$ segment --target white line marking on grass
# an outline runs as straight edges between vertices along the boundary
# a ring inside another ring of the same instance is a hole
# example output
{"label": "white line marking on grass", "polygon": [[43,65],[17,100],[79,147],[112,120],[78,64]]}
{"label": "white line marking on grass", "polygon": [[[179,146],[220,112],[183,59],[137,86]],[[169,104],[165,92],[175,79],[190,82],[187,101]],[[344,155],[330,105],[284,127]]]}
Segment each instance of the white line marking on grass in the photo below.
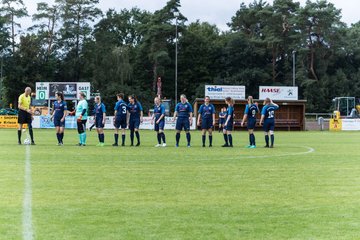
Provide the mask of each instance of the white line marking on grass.
{"label": "white line marking on grass", "polygon": [[[218,160],[210,160],[213,161],[226,161],[233,160],[252,159],[268,158],[281,157],[285,157],[303,155],[307,155],[315,152],[315,149],[311,147],[303,146],[296,146],[294,147],[306,149],[307,151],[292,153],[288,153],[273,155],[246,156],[242,156],[240,151],[239,156],[231,158],[221,158]],[[126,161],[124,162],[131,163],[156,163],[160,161],[153,161],[149,160],[151,161]],[[196,158],[196,156],[190,156],[193,158],[197,161],[205,161],[210,159],[208,158]],[[177,162],[177,160],[167,160],[163,162]],[[295,146],[287,145],[282,145],[280,146],[287,147],[293,147]],[[254,150],[250,150],[252,151],[256,151],[256,149]],[[270,152],[273,149],[269,149]],[[191,158],[188,155],[187,158]]]}
{"label": "white line marking on grass", "polygon": [[25,171],[24,179],[25,181],[24,195],[23,204],[23,220],[22,218],[23,226],[23,239],[26,240],[33,240],[34,238],[32,222],[32,187],[31,166],[31,155],[30,146],[26,146]]}

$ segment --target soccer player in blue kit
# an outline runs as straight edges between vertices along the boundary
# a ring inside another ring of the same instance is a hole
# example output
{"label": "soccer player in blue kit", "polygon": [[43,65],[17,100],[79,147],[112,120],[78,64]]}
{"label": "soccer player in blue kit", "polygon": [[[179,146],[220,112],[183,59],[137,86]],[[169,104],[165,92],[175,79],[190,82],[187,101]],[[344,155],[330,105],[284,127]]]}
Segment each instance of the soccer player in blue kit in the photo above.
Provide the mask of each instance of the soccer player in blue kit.
{"label": "soccer player in blue kit", "polygon": [[124,99],[124,95],[123,93],[119,93],[118,95],[117,93],[117,102],[114,109],[115,111],[114,123],[115,131],[114,136],[115,142],[112,146],[117,147],[118,145],[119,133],[119,129],[123,130],[122,131],[122,142],[121,146],[125,146],[126,133],[127,121],[128,108],[127,105],[123,99]]}
{"label": "soccer player in blue kit", "polygon": [[[165,107],[161,102],[160,98],[158,97],[157,96],[154,100],[154,115],[153,113],[151,124],[154,124],[155,122],[154,129],[157,133],[157,138],[158,144],[154,146],[156,147],[166,147],[166,139],[164,131],[165,123]],[[160,143],[163,142],[162,144]]]}
{"label": "soccer player in blue kit", "polygon": [[98,135],[99,143],[97,146],[103,147],[105,143],[104,126],[105,126],[106,116],[106,109],[105,105],[101,102],[101,98],[100,96],[96,96],[95,99],[95,110],[94,108],[95,116],[95,124],[97,131]]}
{"label": "soccer player in blue kit", "polygon": [[181,134],[182,129],[186,132],[187,144],[188,147],[191,147],[191,142],[190,127],[192,126],[193,116],[193,109],[191,105],[187,100],[186,95],[182,94],[180,98],[181,102],[176,105],[174,116],[174,121],[176,121],[176,147],[179,147],[179,143]]}
{"label": "soccer player in blue kit", "polygon": [[241,125],[243,127],[245,123],[246,119],[247,121],[247,127],[249,134],[249,139],[250,145],[247,147],[250,148],[256,148],[256,143],[255,138],[254,131],[256,124],[256,116],[259,111],[258,105],[256,103],[255,104],[252,96],[249,96],[247,100],[249,102],[248,103],[245,110],[243,119]]}
{"label": "soccer player in blue kit", "polygon": [[[266,98],[264,102],[264,106],[262,109],[261,115],[260,126],[264,123],[263,127],[265,134],[266,149],[267,148],[273,148],[274,146],[274,140],[275,120],[275,111],[279,109],[279,106],[272,101],[271,99],[267,98]],[[271,145],[269,145],[269,137],[271,141]]]}
{"label": "soccer player in blue kit", "polygon": [[214,105],[210,103],[210,97],[206,96],[204,100],[206,102],[205,103],[201,105],[199,110],[198,113],[199,113],[197,123],[198,126],[201,126],[202,134],[202,146],[205,147],[206,137],[206,132],[208,132],[209,138],[209,147],[212,147],[213,136],[212,138],[213,127],[215,126],[215,109]]}
{"label": "soccer player in blue kit", "polygon": [[62,146],[63,144],[64,133],[65,125],[65,119],[67,115],[67,104],[65,100],[64,102],[64,94],[61,92],[56,92],[55,96],[56,100],[53,105],[53,113],[50,119],[54,121],[54,125],[56,129],[56,134],[58,142],[58,146]]}
{"label": "soccer player in blue kit", "polygon": [[136,147],[140,146],[140,140],[139,127],[141,122],[142,124],[143,120],[143,109],[141,104],[137,100],[135,96],[136,95],[132,95],[128,97],[129,101],[128,107],[129,115],[129,119],[128,126],[129,124],[130,134],[131,146],[134,146],[134,132],[137,138],[137,142]]}
{"label": "soccer player in blue kit", "polygon": [[234,126],[233,127],[234,121],[234,101],[231,97],[227,97],[225,100],[226,104],[228,105],[227,112],[227,117],[224,126],[224,136],[225,144],[221,147],[233,147],[233,142],[232,133]]}

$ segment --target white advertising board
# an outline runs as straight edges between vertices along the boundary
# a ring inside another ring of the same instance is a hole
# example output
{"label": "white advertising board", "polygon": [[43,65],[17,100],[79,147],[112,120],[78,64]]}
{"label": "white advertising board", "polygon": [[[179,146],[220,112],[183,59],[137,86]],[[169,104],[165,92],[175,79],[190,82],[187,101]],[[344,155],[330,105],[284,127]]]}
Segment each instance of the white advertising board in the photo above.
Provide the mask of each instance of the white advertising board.
{"label": "white advertising board", "polygon": [[260,100],[264,100],[267,98],[269,98],[273,100],[298,100],[298,87],[287,87],[267,86],[260,86],[259,89],[259,98]]}
{"label": "white advertising board", "polygon": [[218,100],[222,100],[228,97],[230,97],[234,99],[235,100],[242,100],[246,99],[246,90],[245,86],[239,86],[219,85],[206,85],[205,88],[205,96],[209,96],[211,99]]}

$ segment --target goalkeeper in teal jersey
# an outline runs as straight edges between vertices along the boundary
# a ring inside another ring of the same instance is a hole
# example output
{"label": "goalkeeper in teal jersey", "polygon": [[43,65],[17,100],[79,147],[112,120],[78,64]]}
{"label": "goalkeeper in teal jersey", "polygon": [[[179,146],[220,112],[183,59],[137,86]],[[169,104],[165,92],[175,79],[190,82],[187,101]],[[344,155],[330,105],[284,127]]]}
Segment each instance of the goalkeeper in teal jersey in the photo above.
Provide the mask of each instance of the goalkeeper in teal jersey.
{"label": "goalkeeper in teal jersey", "polygon": [[88,104],[85,98],[87,98],[86,97],[85,93],[81,92],[80,94],[79,92],[79,98],[80,100],[76,108],[76,113],[75,115],[77,119],[77,126],[79,137],[79,146],[86,146],[86,124],[88,116]]}

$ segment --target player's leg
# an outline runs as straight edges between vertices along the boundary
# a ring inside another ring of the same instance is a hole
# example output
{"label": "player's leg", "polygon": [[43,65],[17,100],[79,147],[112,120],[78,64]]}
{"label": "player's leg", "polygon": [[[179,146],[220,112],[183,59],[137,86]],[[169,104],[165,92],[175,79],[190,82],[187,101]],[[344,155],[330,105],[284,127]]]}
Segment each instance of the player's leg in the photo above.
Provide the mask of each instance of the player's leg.
{"label": "player's leg", "polygon": [[23,124],[21,123],[19,123],[18,126],[18,144],[21,145],[22,144],[21,141],[21,137],[23,128]]}
{"label": "player's leg", "polygon": [[59,146],[61,143],[60,127],[60,126],[56,124],[55,123],[56,135],[58,143]]}
{"label": "player's leg", "polygon": [[228,147],[229,145],[228,140],[227,129],[226,131],[227,127],[225,126],[223,130],[223,135],[225,143],[222,147]]}
{"label": "player's leg", "polygon": [[140,146],[140,134],[139,130],[140,124],[140,119],[137,119],[135,123],[135,134],[137,139],[137,143],[136,145],[137,147]]}
{"label": "player's leg", "polygon": [[86,141],[87,137],[86,132],[86,124],[87,120],[82,120],[81,123],[82,127],[82,131],[83,131],[81,135],[82,139],[82,146],[86,146]]}
{"label": "player's leg", "polygon": [[206,139],[206,129],[202,129],[202,147],[205,147]]}
{"label": "player's leg", "polygon": [[116,125],[116,121],[115,123],[114,126],[115,124],[114,137],[114,142],[113,146],[118,146],[119,132],[119,128],[117,124]]}
{"label": "player's leg", "polygon": [[186,133],[187,143],[187,147],[190,147],[191,145],[191,140],[190,127],[190,123],[188,119],[185,119],[184,122],[184,126]]}
{"label": "player's leg", "polygon": [[209,147],[212,147],[213,137],[212,133],[213,135],[213,128],[209,128],[211,129],[208,129],[209,141]]}
{"label": "player's leg", "polygon": [[162,143],[162,147],[166,147],[166,139],[164,131],[165,126],[165,122],[164,120],[160,122],[159,125],[159,130],[160,136],[162,140],[163,144]]}
{"label": "player's leg", "polygon": [[123,119],[122,124],[121,122],[122,136],[122,146],[125,146],[126,134],[126,125],[127,127],[126,119]]}
{"label": "player's leg", "polygon": [[155,133],[156,131],[157,141],[157,145],[156,143],[155,147],[160,147],[161,145],[161,136],[159,130],[159,124],[155,123],[154,128]]}
{"label": "player's leg", "polygon": [[227,130],[227,136],[229,144],[229,147],[233,147],[233,143],[232,132],[231,130]]}
{"label": "player's leg", "polygon": [[26,122],[28,125],[29,133],[31,140],[31,145],[35,145],[34,138],[32,123],[32,118],[31,114],[27,113],[26,116],[27,120],[26,118]]}
{"label": "player's leg", "polygon": [[65,127],[65,122],[64,125],[59,128],[60,138],[60,142],[62,146],[63,144],[64,135]]}
{"label": "player's leg", "polygon": [[271,143],[270,148],[273,148],[274,146],[275,137],[274,134],[275,126],[274,122],[273,122],[270,127],[269,136],[270,134],[270,139]]}
{"label": "player's leg", "polygon": [[180,136],[183,126],[182,121],[178,118],[176,122],[176,147],[179,147]]}
{"label": "player's leg", "polygon": [[129,125],[130,132],[130,136],[131,144],[130,146],[134,146],[134,142],[135,128],[134,120],[130,120],[130,125],[129,123],[130,127]]}

